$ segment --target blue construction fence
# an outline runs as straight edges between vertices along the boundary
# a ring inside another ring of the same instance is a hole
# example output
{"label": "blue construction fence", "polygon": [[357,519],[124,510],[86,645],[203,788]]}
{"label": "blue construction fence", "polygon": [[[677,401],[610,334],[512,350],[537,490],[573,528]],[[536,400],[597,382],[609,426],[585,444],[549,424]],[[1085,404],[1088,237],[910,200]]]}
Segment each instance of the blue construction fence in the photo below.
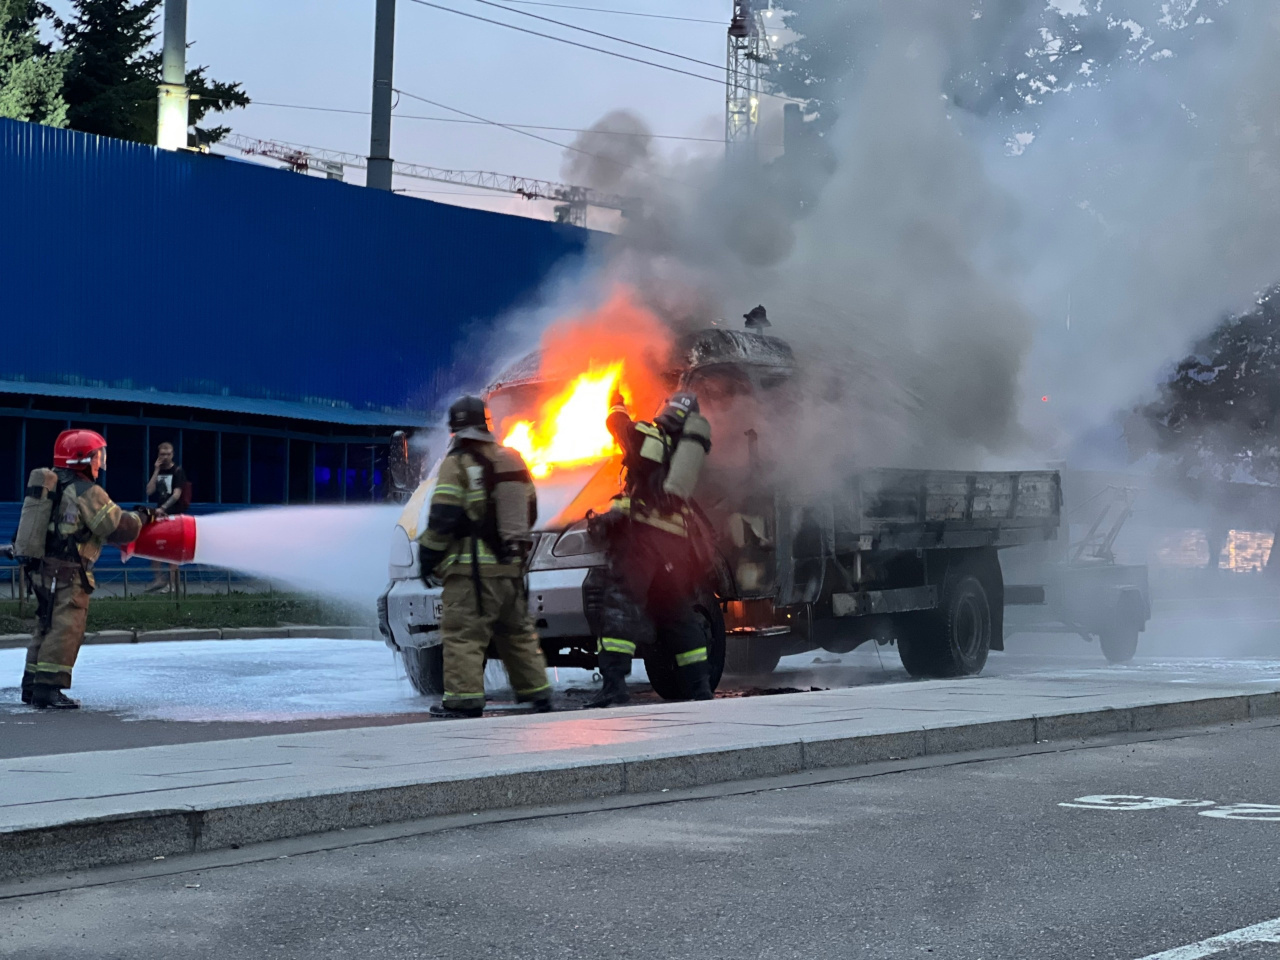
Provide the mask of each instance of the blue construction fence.
{"label": "blue construction fence", "polygon": [[582,268],[589,230],[407,197],[212,155],[174,151],[0,118],[0,289],[6,321],[0,380],[88,384],[111,388],[286,400],[362,410],[433,411],[447,393],[485,373],[492,360],[473,349],[496,319],[516,308],[535,306],[547,280]]}

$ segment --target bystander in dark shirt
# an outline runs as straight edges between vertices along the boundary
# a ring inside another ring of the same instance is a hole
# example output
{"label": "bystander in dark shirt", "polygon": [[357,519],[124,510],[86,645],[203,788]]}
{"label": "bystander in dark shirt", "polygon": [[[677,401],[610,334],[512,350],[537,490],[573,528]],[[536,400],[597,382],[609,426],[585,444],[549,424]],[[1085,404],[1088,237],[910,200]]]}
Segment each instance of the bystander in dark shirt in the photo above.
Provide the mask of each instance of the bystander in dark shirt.
{"label": "bystander in dark shirt", "polygon": [[170,498],[176,489],[179,494],[178,500],[165,510],[168,515],[175,515],[187,512],[190,502],[190,495],[187,476],[183,467],[176,464],[158,470],[156,488],[151,497],[152,504],[161,508]]}

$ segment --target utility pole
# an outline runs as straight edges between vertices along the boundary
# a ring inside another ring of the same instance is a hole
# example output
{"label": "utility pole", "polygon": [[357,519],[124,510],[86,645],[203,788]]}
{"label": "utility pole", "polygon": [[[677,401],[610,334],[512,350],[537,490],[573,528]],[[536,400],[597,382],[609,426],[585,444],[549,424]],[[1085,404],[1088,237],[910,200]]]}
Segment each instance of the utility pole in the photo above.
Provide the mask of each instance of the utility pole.
{"label": "utility pole", "polygon": [[371,143],[368,161],[366,185],[371,188],[392,191],[393,164],[390,156],[395,20],[395,0],[376,0],[374,67],[371,120]]}
{"label": "utility pole", "polygon": [[157,147],[174,151],[188,147],[189,106],[189,93],[185,79],[187,0],[165,0],[164,13],[164,39],[162,59],[162,81],[158,87],[158,110]]}

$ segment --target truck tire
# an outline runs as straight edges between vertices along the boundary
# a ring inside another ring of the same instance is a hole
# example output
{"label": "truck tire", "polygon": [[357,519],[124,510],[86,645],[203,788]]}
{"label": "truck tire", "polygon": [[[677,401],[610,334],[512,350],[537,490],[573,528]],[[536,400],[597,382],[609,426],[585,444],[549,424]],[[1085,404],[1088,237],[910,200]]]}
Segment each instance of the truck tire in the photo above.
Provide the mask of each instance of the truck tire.
{"label": "truck tire", "polygon": [[[725,668],[726,640],[724,621],[720,607],[712,596],[698,599],[695,608],[706,639],[711,691],[717,690]],[[656,650],[643,659],[651,687],[663,700],[680,700],[684,698],[674,654],[665,650]]]}
{"label": "truck tire", "polygon": [[727,644],[724,671],[729,674],[740,676],[763,677],[773,673],[781,659],[782,645],[780,637],[746,637],[735,640],[732,644]]}
{"label": "truck tire", "polygon": [[444,691],[443,668],[443,647],[439,644],[428,647],[406,647],[401,650],[401,656],[406,674],[415,690],[423,696],[436,697],[442,696]]}
{"label": "truck tire", "polygon": [[992,619],[988,593],[979,576],[962,569],[946,579],[939,609],[902,618],[897,629],[899,653],[904,667],[913,677],[941,678],[979,674],[985,665],[991,645]]}
{"label": "truck tire", "polygon": [[1103,623],[1099,632],[1100,645],[1108,663],[1121,664],[1130,662],[1136,654],[1140,635],[1145,627],[1146,617],[1146,602],[1141,595],[1133,591],[1126,591],[1119,599],[1114,609]]}
{"label": "truck tire", "polygon": [[1130,662],[1136,654],[1139,642],[1140,630],[1136,622],[1128,622],[1121,618],[1117,619],[1103,627],[1099,635],[1100,646],[1107,661],[1113,664],[1122,664]]}

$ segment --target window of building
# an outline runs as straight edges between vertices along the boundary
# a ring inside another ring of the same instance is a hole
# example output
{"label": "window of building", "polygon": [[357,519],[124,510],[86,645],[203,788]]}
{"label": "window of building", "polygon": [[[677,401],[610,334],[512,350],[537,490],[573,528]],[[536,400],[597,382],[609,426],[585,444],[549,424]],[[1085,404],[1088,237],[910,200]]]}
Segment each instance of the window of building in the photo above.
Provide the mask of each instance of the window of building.
{"label": "window of building", "polygon": [[288,443],[283,439],[254,436],[251,445],[251,463],[250,502],[256,504],[277,504],[285,502],[286,492]]}

